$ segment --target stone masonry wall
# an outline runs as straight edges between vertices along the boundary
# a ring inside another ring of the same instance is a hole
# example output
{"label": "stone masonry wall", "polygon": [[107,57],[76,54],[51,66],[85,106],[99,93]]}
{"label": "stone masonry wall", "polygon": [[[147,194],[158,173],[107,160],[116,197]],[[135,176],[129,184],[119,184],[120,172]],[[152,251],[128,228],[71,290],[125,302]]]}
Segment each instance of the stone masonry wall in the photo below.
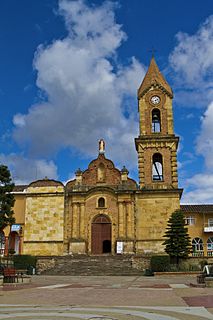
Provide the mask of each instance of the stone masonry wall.
{"label": "stone masonry wall", "polygon": [[136,253],[140,254],[143,253],[152,253],[163,252],[162,242],[164,241],[163,236],[165,233],[167,222],[170,216],[174,211],[180,207],[179,194],[174,192],[174,193],[159,193],[150,191],[145,194],[143,193],[139,193],[136,198]]}
{"label": "stone masonry wall", "polygon": [[[25,226],[24,235],[24,253],[38,254],[43,255],[59,254],[63,254],[61,247],[62,246],[58,244],[59,242],[63,243],[63,235],[64,213],[64,198],[63,187],[59,186],[52,186],[48,187],[32,187],[28,188],[27,192],[26,205]],[[53,254],[52,250],[56,250]]]}

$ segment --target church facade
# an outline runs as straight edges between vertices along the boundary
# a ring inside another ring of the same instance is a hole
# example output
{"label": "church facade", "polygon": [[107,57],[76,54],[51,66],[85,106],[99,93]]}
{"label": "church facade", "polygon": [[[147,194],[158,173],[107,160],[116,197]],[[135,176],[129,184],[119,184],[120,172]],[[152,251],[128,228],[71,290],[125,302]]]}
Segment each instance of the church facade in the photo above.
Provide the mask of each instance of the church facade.
{"label": "church facade", "polygon": [[[177,151],[179,139],[174,133],[172,104],[173,94],[169,85],[159,70],[154,58],[152,58],[150,65],[138,91],[139,130],[139,134],[135,141],[135,145],[138,155],[138,162],[139,184],[129,178],[127,169],[118,170],[105,154],[105,144],[103,140],[99,140],[99,150],[97,158],[90,162],[86,171],[77,170],[75,179],[70,181],[64,186],[61,182],[45,178],[31,183],[27,186],[16,186],[14,193],[16,198],[15,207],[16,224],[11,229],[2,231],[1,236],[5,238],[3,251],[6,252],[12,245],[17,253],[45,256],[75,254],[86,254],[90,255],[109,254],[148,254],[164,252],[163,239],[168,219],[175,210],[180,208],[180,201],[183,190],[178,188],[177,160]],[[203,255],[213,256],[213,205],[186,205],[181,207],[185,213],[194,252]]]}

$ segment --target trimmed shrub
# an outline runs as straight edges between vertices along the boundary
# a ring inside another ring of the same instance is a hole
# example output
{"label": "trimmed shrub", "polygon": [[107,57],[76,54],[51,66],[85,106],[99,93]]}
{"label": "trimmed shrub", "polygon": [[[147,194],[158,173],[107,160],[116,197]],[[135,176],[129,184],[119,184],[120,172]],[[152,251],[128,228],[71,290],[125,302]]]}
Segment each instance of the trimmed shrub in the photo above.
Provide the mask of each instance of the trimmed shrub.
{"label": "trimmed shrub", "polygon": [[168,255],[156,255],[151,257],[150,266],[152,271],[155,272],[162,272],[169,271],[169,269],[170,259]]}
{"label": "trimmed shrub", "polygon": [[184,272],[191,271],[201,271],[201,269],[199,263],[197,263],[189,261],[182,261],[179,266],[179,271],[186,271]]}
{"label": "trimmed shrub", "polygon": [[13,258],[14,263],[14,267],[17,269],[29,269],[31,267],[36,267],[37,257],[29,255],[14,255]]}

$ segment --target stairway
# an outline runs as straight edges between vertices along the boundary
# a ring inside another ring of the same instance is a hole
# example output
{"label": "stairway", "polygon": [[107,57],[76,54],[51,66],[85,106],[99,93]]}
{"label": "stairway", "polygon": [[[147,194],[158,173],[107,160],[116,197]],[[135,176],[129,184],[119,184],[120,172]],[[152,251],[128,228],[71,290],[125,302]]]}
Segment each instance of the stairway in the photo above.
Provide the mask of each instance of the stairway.
{"label": "stairway", "polygon": [[[72,275],[76,276],[80,275],[84,276],[108,275],[118,276],[129,275],[141,275],[142,271],[132,268],[132,256],[112,256],[108,255],[96,256],[91,256],[79,255],[77,256],[73,256],[57,257],[51,258],[52,262],[54,258],[54,267],[48,268],[43,271],[39,270],[41,274],[50,275]],[[40,263],[39,261],[38,267]]]}

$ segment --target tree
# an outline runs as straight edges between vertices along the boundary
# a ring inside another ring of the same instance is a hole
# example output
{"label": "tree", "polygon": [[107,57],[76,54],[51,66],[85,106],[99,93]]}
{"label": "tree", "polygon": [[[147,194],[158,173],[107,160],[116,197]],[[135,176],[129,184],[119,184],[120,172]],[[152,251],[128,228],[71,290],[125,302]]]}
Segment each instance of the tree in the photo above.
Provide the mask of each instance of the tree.
{"label": "tree", "polygon": [[181,210],[177,210],[172,213],[172,214],[168,221],[168,223],[164,237],[166,238],[166,239],[163,244],[164,246],[165,244],[165,251],[170,257],[170,261],[173,263],[179,264],[180,259],[183,258],[187,258],[189,254],[191,251],[192,246],[191,244],[191,240],[188,234],[188,230],[185,225],[185,221],[183,212]]}
{"label": "tree", "polygon": [[1,165],[0,166],[0,230],[3,230],[6,226],[11,225],[15,223],[15,219],[13,216],[14,213],[12,207],[13,209],[14,203],[15,201],[14,196],[11,192],[13,191],[14,185],[11,178],[10,172],[7,166]]}

